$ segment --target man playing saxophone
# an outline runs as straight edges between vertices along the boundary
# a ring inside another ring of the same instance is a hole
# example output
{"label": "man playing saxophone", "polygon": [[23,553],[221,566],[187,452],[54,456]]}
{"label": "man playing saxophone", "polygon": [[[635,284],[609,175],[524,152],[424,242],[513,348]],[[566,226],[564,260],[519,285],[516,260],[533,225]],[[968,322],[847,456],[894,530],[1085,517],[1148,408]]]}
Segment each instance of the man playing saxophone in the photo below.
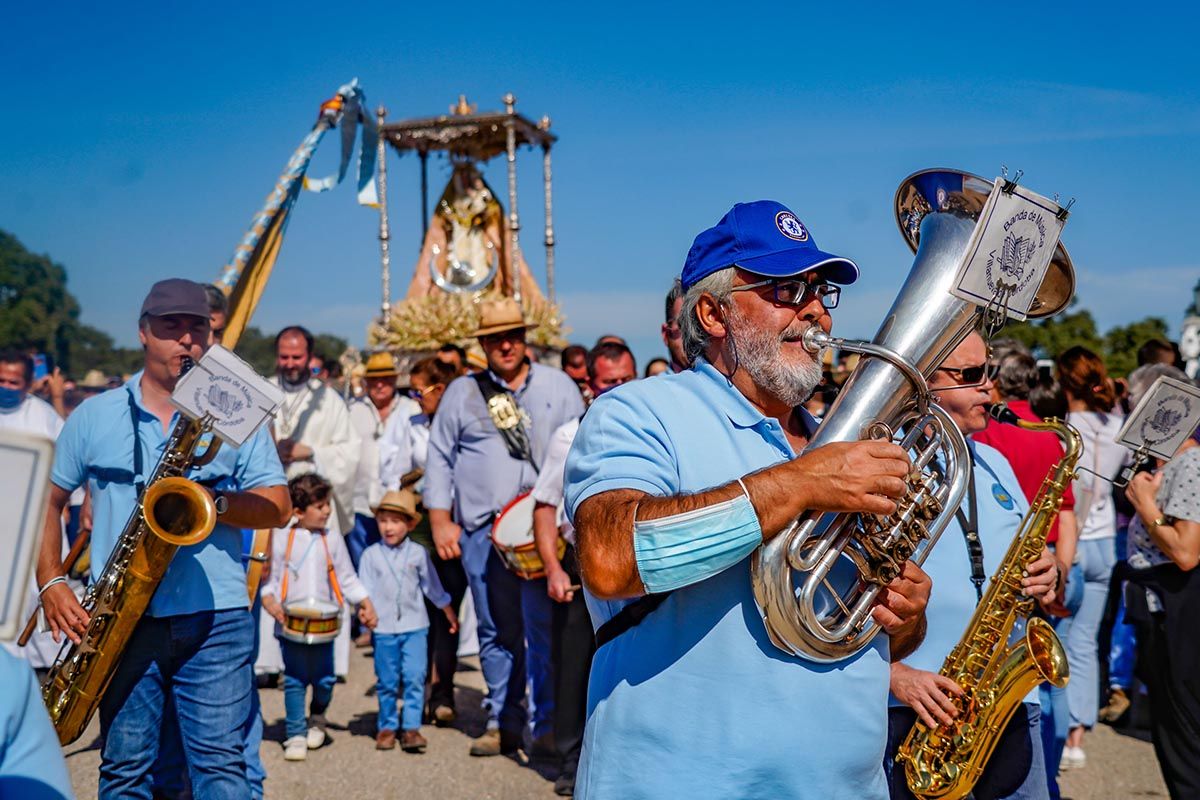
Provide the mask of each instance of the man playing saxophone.
{"label": "man playing saxophone", "polygon": [[[968,438],[974,464],[966,499],[922,566],[935,585],[927,607],[928,635],[915,652],[892,664],[888,743],[885,767],[888,773],[892,800],[911,800],[903,765],[895,760],[896,752],[918,717],[931,728],[950,723],[958,715],[952,698],[963,695],[960,686],[938,672],[950,651],[958,642],[984,590],[986,579],[996,570],[1029,507],[1011,467],[1000,451],[970,439],[968,435],[985,429],[992,385],[985,342],[973,332],[948,356],[929,381],[938,401]],[[1048,792],[1040,739],[1038,694],[1035,688],[1014,715],[975,788],[975,798],[1048,798]],[[1055,559],[1045,548],[1040,557],[1027,565],[1022,584],[1026,595],[1047,603],[1054,600],[1059,574]]]}
{"label": "man playing saxophone", "polygon": [[801,406],[821,379],[821,363],[800,342],[812,325],[828,330],[841,287],[858,279],[855,263],[819,250],[797,216],[777,202],[737,204],[717,225],[697,236],[682,270],[683,303],[678,322],[692,368],[619,387],[597,399],[583,420],[566,464],[565,498],[578,533],[579,556],[598,643],[589,682],[588,718],[576,788],[576,798],[773,797],[878,800],[888,793],[883,771],[889,651],[902,656],[921,640],[929,582],[912,564],[882,595],[873,615],[887,634],[841,663],[826,666],[785,654],[772,644],[755,604],[750,573],[751,553],[806,510],[893,513],[911,467],[904,449],[887,441],[839,443],[802,452],[817,424]]}
{"label": "man playing saxophone", "polygon": [[[240,448],[223,445],[214,460],[187,475],[212,493],[218,522],[206,540],[179,549],[131,637],[99,708],[103,742],[99,797],[151,797],[150,772],[158,750],[165,701],[173,698],[195,797],[218,800],[250,797],[243,754],[243,726],[251,711],[253,624],[248,609],[239,529],[283,526],[290,515],[290,501],[275,446],[263,426]],[[85,401],[71,416],[58,440],[46,524],[37,572],[45,616],[57,639],[62,633],[77,644],[88,625],[88,614],[62,581],[59,518],[71,491],[87,482],[94,507],[91,567],[97,579],[161,454],[178,417],[169,400],[186,358],[198,361],[210,342],[209,312],[204,287],[189,280],[171,279],[156,283],[145,298],[139,320],[139,336],[144,352],[144,366],[125,385]]]}

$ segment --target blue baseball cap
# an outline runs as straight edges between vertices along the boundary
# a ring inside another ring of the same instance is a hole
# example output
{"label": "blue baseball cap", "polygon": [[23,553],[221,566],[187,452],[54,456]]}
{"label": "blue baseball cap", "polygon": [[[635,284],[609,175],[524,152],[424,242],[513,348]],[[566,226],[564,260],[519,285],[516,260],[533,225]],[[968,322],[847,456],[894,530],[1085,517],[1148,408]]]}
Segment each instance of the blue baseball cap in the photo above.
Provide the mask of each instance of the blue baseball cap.
{"label": "blue baseball cap", "polygon": [[791,277],[822,267],[832,282],[845,285],[856,281],[859,273],[857,265],[851,260],[820,250],[808,230],[791,210],[776,201],[763,200],[736,204],[715,226],[704,231],[696,237],[688,254],[681,276],[682,287],[686,291],[698,281],[722,269],[733,266],[767,277]]}

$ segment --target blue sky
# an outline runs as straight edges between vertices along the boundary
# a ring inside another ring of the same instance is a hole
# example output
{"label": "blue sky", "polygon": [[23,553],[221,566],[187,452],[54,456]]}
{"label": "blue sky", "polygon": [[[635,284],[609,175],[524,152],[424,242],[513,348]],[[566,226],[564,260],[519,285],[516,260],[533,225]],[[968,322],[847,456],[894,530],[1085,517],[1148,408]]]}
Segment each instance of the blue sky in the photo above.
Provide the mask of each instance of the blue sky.
{"label": "blue sky", "polygon": [[[1004,3],[940,8],[927,4],[782,5],[492,4],[459,23],[431,4],[194,3],[65,3],[7,10],[0,73],[9,118],[0,132],[0,226],[65,265],[86,321],[131,344],[140,297],[153,280],[177,274],[212,281],[225,263],[324,99],[350,77],[358,77],[372,106],[384,103],[392,120],[443,113],[461,92],[483,109],[499,109],[508,90],[528,117],[552,116],[560,140],[554,152],[558,290],[574,337],[587,343],[609,330],[629,338],[641,360],[658,353],[662,298],[696,233],[713,223],[736,201],[773,197],[793,207],[823,248],[856,258],[865,273],[835,314],[836,333],[871,336],[912,262],[890,216],[893,191],[907,173],[945,165],[994,177],[1006,163],[1035,191],[1079,198],[1063,237],[1079,269],[1079,298],[1104,327],[1156,313],[1177,329],[1199,273],[1193,206],[1200,175],[1200,71],[1191,37],[1198,19],[1191,7],[1109,5]],[[363,343],[365,326],[380,302],[376,213],[357,206],[347,184],[332,193],[302,196],[256,322],[267,330],[295,321]],[[394,285],[406,285],[419,247],[418,161],[392,155],[389,161]],[[536,275],[542,276],[540,157],[519,157],[524,250]],[[337,144],[328,138],[311,174],[330,172]],[[430,190],[435,196],[448,173],[434,163]],[[503,164],[496,161],[487,173],[494,187],[503,187]]]}

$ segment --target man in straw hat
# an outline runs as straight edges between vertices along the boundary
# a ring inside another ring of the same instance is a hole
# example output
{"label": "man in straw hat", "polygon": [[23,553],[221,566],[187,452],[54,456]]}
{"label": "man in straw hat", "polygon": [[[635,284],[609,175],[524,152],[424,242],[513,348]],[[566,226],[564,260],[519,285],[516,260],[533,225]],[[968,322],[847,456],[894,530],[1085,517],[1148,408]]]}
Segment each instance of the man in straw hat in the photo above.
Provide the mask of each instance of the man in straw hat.
{"label": "man in straw hat", "polygon": [[[491,528],[498,511],[534,484],[553,432],[565,422],[581,415],[584,409],[578,388],[564,372],[530,362],[525,341],[526,324],[517,301],[508,298],[481,303],[477,338],[487,358],[487,370],[454,380],[446,390],[432,427],[423,499],[430,516],[435,545],[441,558],[462,558],[477,614],[481,664],[487,686],[488,730],[471,748],[472,755],[487,756],[514,751],[522,745],[525,723],[523,700],[526,671],[524,631],[518,578],[508,571],[490,543]],[[534,654],[534,737],[548,743],[552,704],[548,651]]]}
{"label": "man in straw hat", "polygon": [[363,550],[379,539],[378,531],[371,511],[382,497],[384,489],[380,476],[380,440],[387,421],[394,412],[410,416],[420,412],[416,402],[400,394],[397,386],[400,373],[393,355],[386,351],[371,353],[364,366],[363,377],[366,389],[364,396],[350,403],[349,408],[351,424],[362,440],[353,496],[354,525],[347,535],[348,547],[356,569]]}

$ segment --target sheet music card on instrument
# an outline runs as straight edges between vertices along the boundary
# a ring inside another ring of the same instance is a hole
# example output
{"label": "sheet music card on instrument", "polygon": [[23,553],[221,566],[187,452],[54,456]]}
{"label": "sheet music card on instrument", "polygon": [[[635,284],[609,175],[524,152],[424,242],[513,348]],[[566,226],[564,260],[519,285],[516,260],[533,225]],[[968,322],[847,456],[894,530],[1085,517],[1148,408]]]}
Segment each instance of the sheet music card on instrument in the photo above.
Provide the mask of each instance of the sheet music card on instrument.
{"label": "sheet music card on instrument", "polygon": [[254,432],[282,403],[283,396],[280,388],[257,374],[250,365],[228,350],[215,344],[179,381],[171,398],[172,404],[184,414],[195,420],[209,414],[213,419],[213,430],[224,441],[234,446],[242,446]]}
{"label": "sheet music card on instrument", "polygon": [[54,449],[54,443],[46,438],[6,429],[0,431],[0,500],[6,511],[0,518],[0,587],[0,641],[10,641],[17,638],[31,609],[24,608],[29,596],[29,582],[35,566],[40,538],[46,516],[46,498]]}
{"label": "sheet music card on instrument", "polygon": [[998,177],[982,211],[956,278],[952,294],[977,305],[1006,307],[1009,319],[1025,320],[1049,265],[1065,224],[1065,213],[1057,203]]}
{"label": "sheet music card on instrument", "polygon": [[1116,438],[1116,442],[1134,451],[1142,451],[1164,460],[1172,458],[1179,447],[1200,425],[1200,389],[1190,384],[1167,377],[1160,377],[1151,387],[1127,419]]}

